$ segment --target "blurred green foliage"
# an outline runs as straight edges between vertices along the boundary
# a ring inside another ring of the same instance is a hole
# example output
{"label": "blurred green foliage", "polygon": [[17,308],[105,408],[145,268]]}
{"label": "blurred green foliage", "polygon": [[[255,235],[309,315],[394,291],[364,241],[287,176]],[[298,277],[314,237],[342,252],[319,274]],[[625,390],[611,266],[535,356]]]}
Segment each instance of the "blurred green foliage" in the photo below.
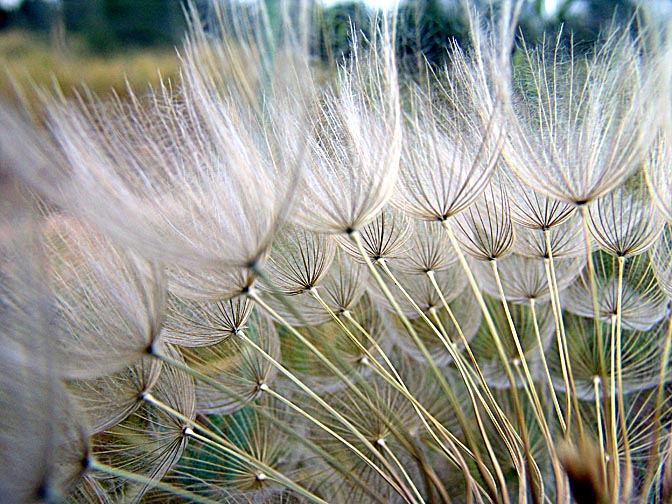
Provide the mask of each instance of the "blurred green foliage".
{"label": "blurred green foliage", "polygon": [[86,42],[90,51],[101,53],[109,53],[131,47],[146,47],[179,44],[186,27],[184,12],[187,3],[180,0],[64,0],[58,2],[51,0],[24,0],[18,8],[6,14],[4,24],[6,28],[20,28],[43,33],[60,31],[70,34],[75,34]]}
{"label": "blurred green foliage", "polygon": [[[86,41],[90,50],[101,53],[112,52],[130,47],[141,47],[179,44],[187,25],[184,14],[190,2],[185,0],[23,0],[16,9],[8,10],[0,9],[0,28],[22,28],[40,32],[59,31],[76,34]],[[401,61],[416,57],[421,52],[432,62],[439,62],[453,39],[459,42],[465,40],[468,33],[461,0],[402,0],[399,5],[397,33],[397,44]],[[549,32],[556,33],[562,25],[565,32],[573,34],[575,41],[593,42],[605,25],[622,20],[630,20],[636,11],[635,0],[558,0],[556,10],[545,12],[543,0],[525,0],[520,18],[521,31],[529,39],[534,40]],[[342,0],[319,8],[323,28],[316,38],[315,51],[323,60],[337,58],[348,51],[351,28],[368,31],[370,17],[378,13],[363,0]],[[200,16],[206,19],[214,10],[214,0],[191,0]],[[219,3],[220,7],[232,11],[243,11],[251,5],[249,0],[229,0]],[[497,8],[500,0],[468,0],[470,5],[481,10]],[[277,5],[282,0],[264,0],[270,17],[279,15]]]}

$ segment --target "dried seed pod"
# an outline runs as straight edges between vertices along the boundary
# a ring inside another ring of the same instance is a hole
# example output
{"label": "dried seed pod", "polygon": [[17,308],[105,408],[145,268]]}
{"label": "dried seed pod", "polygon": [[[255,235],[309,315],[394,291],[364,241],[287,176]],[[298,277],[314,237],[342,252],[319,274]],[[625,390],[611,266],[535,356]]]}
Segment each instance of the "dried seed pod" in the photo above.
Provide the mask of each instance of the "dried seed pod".
{"label": "dried seed pod", "polygon": [[[406,255],[408,247],[406,246],[410,236],[409,220],[399,211],[389,206],[385,206],[375,219],[363,227],[360,231],[362,243],[368,257],[373,262],[383,259],[395,263]],[[346,252],[356,261],[365,262],[356,246],[349,237],[337,236],[337,240],[342,249]]]}
{"label": "dried seed pod", "polygon": [[[601,363],[605,362],[604,374],[609,377],[617,371],[610,365],[612,352],[615,352],[611,326],[607,324],[600,324],[601,338],[604,343],[601,356],[596,325],[593,320],[566,313],[564,317],[566,327],[567,343],[577,398],[588,401],[594,401],[596,392],[601,398],[610,385],[603,382]],[[667,329],[667,322],[663,322],[647,331],[623,330],[621,337],[621,361],[623,394],[650,389],[656,386],[661,372],[660,365],[663,352],[663,344]],[[548,351],[548,361],[555,388],[559,391],[564,389],[560,360],[555,347]]]}
{"label": "dried seed pod", "polygon": [[599,199],[589,206],[589,217],[590,231],[601,249],[612,255],[620,257],[630,257],[643,253],[653,244],[663,230],[664,222],[649,198],[648,189],[643,178],[643,174],[633,177],[625,183]]}
{"label": "dried seed pod", "polygon": [[[631,258],[625,262],[620,296],[622,305],[620,314],[621,322],[624,328],[646,331],[659,322],[668,312],[667,301],[646,254]],[[619,286],[616,259],[603,253],[599,253],[595,256],[597,297],[600,318],[606,322],[611,322],[613,317],[618,315]],[[568,311],[589,318],[595,318],[591,285],[587,270],[584,270],[577,280],[562,293],[562,305]]]}
{"label": "dried seed pod", "polygon": [[211,302],[196,302],[174,296],[169,296],[166,318],[163,329],[162,336],[165,342],[184,347],[197,347],[214,345],[235,335],[245,328],[253,309],[253,303],[246,297],[237,297],[227,301]]}
{"label": "dried seed pod", "polygon": [[334,256],[335,250],[334,242],[327,236],[314,233],[295,225],[288,225],[283,228],[275,235],[269,259],[265,267],[267,279],[260,284],[260,289],[278,293],[288,297],[304,293],[315,287],[328,271]]}
{"label": "dried seed pod", "polygon": [[[188,442],[188,429],[190,423],[179,417],[152,403],[145,396],[144,401],[136,411],[122,422],[92,438],[93,450],[98,462],[135,473],[149,480],[140,484],[118,476],[112,477],[103,473],[95,472],[91,474],[98,480],[112,480],[114,485],[120,487],[125,499],[134,502],[139,502],[150,487],[152,481],[159,481],[173,468],[180,458]],[[164,364],[163,369],[154,387],[147,395],[191,421],[195,419],[196,398],[193,378],[183,371]],[[184,363],[179,351],[165,344],[159,350],[175,361]]]}
{"label": "dried seed pod", "polygon": [[196,384],[197,408],[200,413],[211,415],[228,415],[260,397],[259,383],[271,383],[276,374],[277,370],[267,359],[243,339],[243,335],[253,341],[276,361],[280,360],[280,346],[277,330],[266,316],[256,313],[250,319],[249,324],[235,335],[212,346],[186,349],[182,349],[187,364],[198,373],[206,376],[218,384],[214,386],[212,382],[200,381]]}
{"label": "dried seed pod", "polygon": [[494,184],[490,184],[481,197],[475,204],[465,211],[456,219],[458,230],[457,236],[460,243],[467,253],[478,260],[485,261],[497,260],[510,254],[515,238],[513,225],[511,220],[510,209],[506,193],[498,191]]}
{"label": "dried seed pod", "polygon": [[448,268],[457,261],[457,256],[452,248],[444,230],[440,228],[437,224],[424,221],[415,221],[409,245],[403,256],[394,261],[394,267],[402,272],[412,274],[420,274],[432,271],[441,271]]}
{"label": "dried seed pod", "polygon": [[88,379],[72,380],[67,383],[67,389],[76,399],[88,421],[93,435],[113,427],[124,420],[142,404],[142,393],[150,392],[159,376],[161,369],[161,362],[149,356],[141,359],[124,369],[113,374]]}
{"label": "dried seed pod", "polygon": [[[528,304],[531,299],[541,303],[548,302],[550,295],[545,265],[542,259],[533,259],[513,254],[497,261],[498,271],[506,300],[513,303]],[[554,262],[559,291],[561,292],[572,284],[582,271],[585,263],[585,258],[571,258],[569,259],[559,259]],[[478,277],[481,289],[492,297],[502,298],[492,269],[489,263],[475,262],[473,267]]]}

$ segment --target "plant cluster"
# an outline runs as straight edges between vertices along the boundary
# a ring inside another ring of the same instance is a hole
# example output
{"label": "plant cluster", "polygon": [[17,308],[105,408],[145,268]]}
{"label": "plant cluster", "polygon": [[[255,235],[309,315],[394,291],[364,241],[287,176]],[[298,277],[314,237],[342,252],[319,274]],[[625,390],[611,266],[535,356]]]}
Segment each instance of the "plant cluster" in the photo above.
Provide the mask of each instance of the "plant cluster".
{"label": "plant cluster", "polygon": [[181,53],[181,77],[146,94],[105,100],[85,93],[75,100],[43,93],[43,126],[37,129],[8,109],[0,109],[0,318],[0,502],[267,502],[546,503],[669,502],[672,497],[672,405],[669,400],[672,284],[671,50],[663,33],[611,31],[592,50],[576,55],[561,43],[513,44],[518,4],[506,3],[490,21],[471,11],[469,47],[452,46],[444,68],[423,67],[412,80],[398,74],[393,49],[395,18],[375,20],[369,38],[353,37],[349,56],[325,72],[310,61],[311,10],[291,8],[281,13],[282,26],[268,24],[262,8],[255,17],[220,17],[206,28],[195,22]]}

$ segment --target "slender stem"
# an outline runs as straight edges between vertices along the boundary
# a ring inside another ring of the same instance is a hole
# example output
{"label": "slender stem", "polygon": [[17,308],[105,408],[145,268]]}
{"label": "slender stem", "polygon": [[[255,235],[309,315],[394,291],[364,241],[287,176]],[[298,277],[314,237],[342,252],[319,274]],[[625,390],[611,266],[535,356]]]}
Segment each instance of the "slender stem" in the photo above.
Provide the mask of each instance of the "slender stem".
{"label": "slender stem", "polygon": [[[142,397],[144,401],[164,411],[170,415],[184,422],[193,429],[185,429],[185,435],[193,438],[210,445],[245,464],[249,465],[269,476],[270,476],[278,482],[288,487],[312,501],[322,504],[327,503],[296,483],[291,479],[251,455],[241,451],[239,447],[207,428],[201,425],[170,406],[157,399],[150,393],[145,393]],[[212,439],[203,437],[193,430],[194,429],[201,431],[212,437]]]}
{"label": "slender stem", "polygon": [[669,361],[672,350],[672,312],[668,316],[666,336],[662,354],[660,371],[658,378],[654,410],[653,427],[653,437],[648,459],[646,470],[646,478],[643,484],[639,502],[643,504],[648,501],[650,489],[655,477],[658,473],[654,467],[659,458],[659,444],[662,427],[661,417],[663,413],[662,408],[665,401],[665,385],[668,379],[668,373]]}
{"label": "slender stem", "polygon": [[601,393],[601,378],[597,376],[593,378],[594,399],[594,403],[598,432],[600,456],[602,476],[602,480],[606,482],[607,481],[607,470],[605,462],[606,461],[605,438],[604,430],[603,426],[601,408],[602,408],[600,399]]}
{"label": "slender stem", "polygon": [[[375,406],[365,394],[329,359],[277,312],[261,299],[252,287],[247,293],[248,297],[254,301],[278,321],[305,346],[360,399],[377,413],[380,419],[414,455],[418,460],[422,456],[415,445],[407,442],[406,438],[399,433],[394,423],[376,411]],[[321,298],[316,288],[312,287],[308,290],[322,306],[337,322],[339,326],[364,353],[371,362],[379,363],[334,313]],[[279,294],[261,267],[255,266],[253,270],[257,276],[266,280],[268,285],[277,296]],[[399,385],[379,366],[383,378],[399,391]],[[354,371],[349,364],[332,352],[331,357],[339,364],[343,365],[346,369]],[[287,302],[284,296],[280,296],[281,301],[294,313],[298,314],[291,304]],[[358,384],[367,385],[362,380]],[[407,396],[412,395],[405,389]],[[378,349],[377,343],[371,338]],[[386,355],[380,350],[381,355]],[[396,474],[393,470],[391,474]]]}
{"label": "slender stem", "polygon": [[[498,403],[492,394],[480,367],[462,330],[460,325],[449,306],[443,293],[436,279],[434,271],[428,271],[427,274],[444,307],[449,315],[451,321],[457,329],[472,367],[475,372],[488,398],[498,414],[501,421],[497,422],[493,419],[497,425],[501,424],[508,428],[510,435],[515,438],[515,433],[512,428],[509,428],[510,423],[499,407]],[[457,353],[457,357],[463,362],[462,356]],[[468,365],[465,360],[463,365],[466,369]]]}
{"label": "slender stem", "polygon": [[[459,322],[456,318],[441,289],[436,279],[436,274],[434,270],[430,270],[426,272],[426,274],[432,284],[435,291],[439,296],[443,307],[446,311],[451,321],[454,325],[457,330],[459,335],[462,342],[465,346],[465,348],[469,348],[468,342]],[[447,332],[446,335],[447,338]]]}
{"label": "slender stem", "polygon": [[546,249],[548,256],[547,263],[545,259],[545,266],[556,324],[556,336],[558,339],[558,350],[560,358],[567,402],[566,417],[566,421],[567,429],[565,438],[569,438],[571,427],[571,414],[572,410],[570,404],[574,409],[577,424],[579,440],[583,438],[584,431],[576,389],[573,376],[569,349],[562,311],[560,296],[555,267],[555,264],[549,230],[544,230],[544,234]]}
{"label": "slender stem", "polygon": [[[242,335],[245,341],[268,360],[273,366],[313,399],[338,420],[373,453],[378,455],[378,451],[374,447],[355,426],[323,399],[253,341],[246,336]],[[353,451],[366,463],[381,475],[385,479],[399,492],[402,497],[406,498],[409,491],[401,484],[398,486],[379,468],[367,457],[356,448],[352,447]],[[290,324],[285,325],[290,331],[294,331],[301,341],[312,349],[316,348],[294,329]],[[383,457],[378,457],[386,468],[393,475],[397,474],[394,470]],[[301,409],[297,407],[297,411],[313,422],[313,417]],[[325,425],[318,421],[318,426],[333,435],[331,430]],[[316,354],[319,352],[315,349]]]}
{"label": "slender stem", "polygon": [[[344,315],[364,336],[379,354],[394,375],[394,378],[388,372],[359,340],[333,311],[322,298],[314,287],[310,292],[313,296],[330,315],[353,343],[354,343],[367,359],[367,363],[374,371],[379,376],[401,393],[411,402],[411,404],[426,430],[440,445],[443,445],[425,419],[425,413],[416,405],[417,401],[411,394],[394,366],[375,340],[364,327],[359,324],[349,311]],[[442,495],[447,496],[446,492],[441,485],[438,489]],[[455,455],[451,453],[448,457],[454,462]],[[434,481],[436,485],[438,481]]]}
{"label": "slender stem", "polygon": [[[551,463],[556,481],[556,488],[559,488],[559,484],[561,480],[562,471],[559,465],[552,442],[550,442],[550,435],[547,437],[537,411],[533,409],[533,412],[535,419],[539,424],[542,431],[542,434],[549,450]],[[540,488],[539,490],[541,495],[545,495],[544,488],[544,481],[542,473],[535,464],[534,468],[539,482]],[[514,368],[519,379],[524,383],[525,379],[524,375],[520,368],[521,364],[517,362],[513,362]],[[523,388],[531,404],[533,402],[532,395],[528,386]]]}
{"label": "slender stem", "polygon": [[[334,312],[322,298],[319,294],[317,288],[311,288],[309,292],[332,318],[346,335],[349,339],[368,360],[369,364],[374,368],[377,375],[382,377],[388,383],[395,381],[389,374],[352,332]],[[401,387],[409,395],[408,390],[386,355],[367,331],[363,332],[390,368],[395,374],[398,381],[395,385]],[[400,472],[405,476],[411,488],[418,495],[417,489],[402,466],[399,465]],[[414,409],[426,428],[431,429],[425,420],[421,412],[411,403]],[[420,453],[411,448],[419,459]],[[350,313],[350,320],[355,320]],[[400,437],[400,440],[404,441],[404,437]],[[444,490],[442,494],[447,495]],[[362,329],[364,327],[358,326]]]}
{"label": "slender stem", "polygon": [[[264,391],[307,419],[332,436],[367,463],[371,467],[375,470],[376,466],[358,449],[351,443],[310,414],[285,397],[269,387],[265,383]],[[416,493],[415,486],[405,471],[401,468],[403,474]],[[395,490],[399,492],[385,474],[378,470],[377,472],[390,483]],[[410,502],[417,502],[409,496],[401,494],[405,501]],[[364,444],[370,449],[374,446],[367,440]],[[377,459],[385,459],[379,453]],[[385,466],[391,467],[387,460]],[[364,442],[365,438],[363,437],[358,440]],[[418,502],[424,502],[421,497]]]}
{"label": "slender stem", "polygon": [[371,363],[374,367],[378,368],[378,372],[387,376],[389,380],[397,380],[402,387],[407,390],[407,389],[402,379],[386,355],[375,340],[364,327],[357,323],[351,313],[344,315],[348,320],[355,323],[357,328],[361,333],[378,353],[390,369],[394,375],[394,379],[389,374],[371,353],[343,322],[331,309],[323,299],[316,288],[312,288],[309,292],[332,318],[346,335],[348,338]]}
{"label": "slender stem", "polygon": [[[469,370],[465,367],[460,356],[452,342],[447,341],[443,335],[427,317],[410,295],[399,282],[387,265],[385,261],[381,260],[379,264],[385,273],[413,307],[423,320],[433,331],[450,354],[464,382],[475,412],[476,417],[482,437],[487,438],[487,434],[481,420],[478,411],[478,405],[474,397],[474,391],[482,401],[482,405],[486,410],[493,421],[493,424],[500,434],[515,464],[517,453],[500,426],[504,425],[508,427],[509,423],[502,411],[502,423],[498,422],[492,414],[490,409],[472,385],[472,380],[469,374]],[[435,367],[436,365],[427,350],[426,359],[431,360]],[[493,404],[497,403],[493,399]],[[489,443],[488,439],[485,443]]]}
{"label": "slender stem", "polygon": [[[397,380],[392,380],[384,375],[379,375],[384,379],[407,399],[417,411],[421,420],[426,427],[428,433],[432,436],[440,447],[441,441],[436,437],[436,433],[427,423],[427,421],[431,422],[445,438],[450,444],[456,444],[474,460],[476,456],[449,431],[429,412],[424,407],[410,392],[393,366],[389,361],[386,355],[379,350],[382,354],[395,374]],[[375,342],[365,329],[355,320],[349,312],[343,315],[369,338],[371,341]],[[369,360],[367,364],[375,373],[380,373],[381,368],[376,361]],[[450,453],[451,461],[454,455]]]}
{"label": "slender stem", "polygon": [[[336,417],[344,418],[320,398],[308,387],[286,369],[264,350],[242,332],[239,332],[239,337],[263,356],[283,374],[284,374],[302,390],[315,399]],[[168,356],[156,353],[150,354],[178,369],[182,370],[203,381],[223,391],[227,392],[227,390],[222,384],[203,374],[191,368],[182,362],[175,360]],[[354,430],[352,434],[362,436],[351,424],[343,419],[345,425]],[[374,465],[374,470],[381,472],[381,476],[387,480],[388,476],[381,471],[378,467]],[[369,442],[370,448],[374,454],[377,452]],[[370,463],[369,459],[363,456],[365,462]],[[392,481],[390,483],[393,487],[399,491]],[[382,459],[383,465],[387,462]]]}
{"label": "slender stem", "polygon": [[545,355],[545,351],[540,332],[536,310],[536,304],[535,299],[529,299],[529,305],[533,320],[533,324],[541,361],[543,367],[549,390],[556,414],[557,417],[564,435],[568,429],[555,391]]}
{"label": "slender stem", "polygon": [[600,374],[606,378],[606,364],[604,360],[604,337],[601,329],[602,321],[600,313],[600,304],[597,284],[596,271],[592,253],[591,236],[588,223],[589,215],[587,205],[580,206],[583,223],[587,262],[589,284],[593,306],[593,314],[596,330],[596,339],[598,347],[598,355],[600,370]]}
{"label": "slender stem", "polygon": [[[543,419],[543,413],[539,398],[536,392],[534,380],[532,378],[524,351],[522,347],[518,333],[509,308],[499,273],[496,260],[490,261],[501,299],[503,308],[510,328],[511,334],[518,356],[521,365],[523,369],[524,379],[532,399],[532,403],[536,409],[539,419]],[[548,433],[546,422],[541,422],[540,426],[543,432]],[[548,439],[550,442],[550,433]]]}
{"label": "slender stem", "polygon": [[618,427],[617,404],[616,379],[617,356],[616,327],[616,317],[614,314],[611,318],[610,345],[610,361],[608,377],[609,383],[608,405],[609,407],[609,423],[608,427],[610,436],[610,442],[616,446],[616,449],[611,449],[609,454],[613,453],[613,457],[610,461],[610,469],[612,476],[609,482],[610,494],[618,503],[618,498],[620,475],[620,456],[618,448]]}
{"label": "slender stem", "polygon": [[194,493],[179,487],[136,473],[107,465],[98,461],[93,458],[89,458],[88,463],[88,469],[92,471],[98,471],[116,477],[146,485],[149,487],[162,490],[179,497],[183,498],[189,502],[194,502],[200,504],[218,504],[219,501],[214,501],[206,497]]}
{"label": "slender stem", "polygon": [[[373,345],[374,344],[388,365],[395,374],[396,380],[385,374],[381,374],[384,370],[375,359],[369,359],[366,364],[382,378],[404,396],[412,405],[426,430],[453,463],[465,470],[464,474],[469,486],[473,485],[473,481],[464,462],[459,455],[456,444],[475,461],[475,455],[464,445],[433,416],[424,407],[409,391],[398,374],[396,370],[383,351],[377,345],[377,343],[364,327],[359,324],[349,311],[343,315],[361,331]],[[443,443],[437,436],[436,433],[427,422],[431,422],[434,426],[444,438],[444,441],[450,444],[453,449],[449,450],[444,448]]]}
{"label": "slender stem", "polygon": [[[403,380],[385,352],[381,348],[378,343],[368,330],[361,325],[354,317],[350,311],[345,311],[343,315],[367,340],[382,359],[388,367],[394,378],[403,389],[408,390]],[[377,360],[370,356],[371,364],[384,373],[385,371]]]}
{"label": "slender stem", "polygon": [[572,398],[574,395],[573,382],[570,386],[570,374],[567,355],[566,340],[564,336],[564,324],[559,307],[556,302],[555,290],[553,286],[552,275],[550,269],[550,261],[544,258],[544,263],[550,294],[550,300],[554,318],[555,330],[555,337],[565,392],[565,407],[566,419],[564,436],[567,440],[570,434],[572,415]]}
{"label": "slender stem", "polygon": [[498,332],[480,289],[467,262],[465,257],[461,250],[456,238],[447,220],[442,222],[443,227],[446,231],[453,248],[458,256],[459,261],[467,277],[469,283],[480,307],[503,365],[512,390],[515,396],[516,385],[515,378],[511,369],[510,364]]}
{"label": "slender stem", "polygon": [[585,204],[580,207],[582,217],[587,258],[587,265],[593,308],[594,323],[598,362],[598,372],[603,382],[604,397],[606,442],[607,450],[611,462],[608,466],[609,477],[607,481],[613,496],[618,484],[618,444],[616,427],[612,424],[615,420],[612,415],[605,414],[610,410],[613,399],[611,388],[608,384],[607,368],[605,360],[605,345],[600,312],[600,304],[597,283],[597,275],[592,254],[591,237],[588,221],[590,212]]}
{"label": "slender stem", "polygon": [[621,482],[621,493],[626,501],[630,499],[632,488],[632,459],[628,431],[626,423],[626,417],[622,376],[623,372],[622,351],[622,314],[623,292],[623,282],[625,258],[620,255],[617,259],[617,299],[616,310],[617,314],[616,321],[616,365],[615,369],[616,379],[616,395],[618,403],[620,423],[624,457],[624,467],[623,474],[618,478]]}
{"label": "slender stem", "polygon": [[398,467],[409,483],[417,498],[419,502],[423,502],[424,500],[422,496],[415,486],[412,482],[412,480],[404,468],[403,465],[395,455],[388,445],[384,438],[379,438],[381,439],[376,440],[376,445],[382,448],[389,458],[393,460],[394,464]]}
{"label": "slender stem", "polygon": [[448,221],[444,220],[442,224],[454,249],[480,306],[503,365],[506,374],[511,386],[510,390],[520,430],[520,435],[523,441],[523,446],[525,454],[525,460],[528,467],[528,475],[532,497],[534,502],[540,502],[540,500],[535,483],[531,480],[534,466],[536,465],[533,460],[529,448],[530,447],[527,429],[525,424],[514,376],[497,330],[493,320],[479,287],[467,262]]}
{"label": "slender stem", "polygon": [[[512,444],[518,440],[515,430],[493,396],[471,350],[465,337],[460,327],[459,331],[462,335],[462,339],[467,353],[471,356],[473,364],[487,397],[498,415],[493,414],[491,408],[481,395],[479,389],[472,379],[468,364],[458,352],[455,344],[447,340],[445,332],[441,333],[427,317],[400,283],[385,263],[380,263],[383,270],[407,299],[426,324],[432,329],[452,358],[463,380],[468,386],[467,390],[471,397],[473,406],[477,407],[472,394],[477,396],[500,435],[514,461],[516,457]],[[445,308],[452,313],[440,289],[432,272],[427,272],[429,279],[434,283]],[[459,329],[459,324],[453,315],[451,319]],[[514,440],[509,445],[509,437]],[[436,320],[440,325],[440,318]]]}
{"label": "slender stem", "polygon": [[[240,398],[239,394],[233,393],[228,387],[208,376],[190,367],[183,362],[174,359],[168,356],[156,353],[151,353],[152,357],[162,361],[166,364],[183,371],[197,379],[212,386],[218,390],[235,398]],[[339,462],[326,452],[303,436],[298,437],[299,442],[335,467],[340,467]],[[297,434],[283,422],[280,422],[278,418],[263,408],[258,408],[257,412],[272,422],[282,431],[291,435]],[[376,495],[372,493],[367,485],[360,479],[354,475],[351,475],[354,481],[376,501]],[[206,432],[210,432],[214,436],[218,436],[202,426],[198,428]],[[243,332],[239,332],[238,335],[242,340]]]}
{"label": "slender stem", "polygon": [[[365,251],[359,232],[354,231],[349,235],[357,247],[369,270],[380,288],[399,316],[406,329],[411,336],[429,364],[441,387],[451,401],[456,407],[456,413],[470,446],[473,450],[477,467],[484,479],[493,498],[498,502],[509,503],[504,475],[485,435],[484,440],[488,454],[494,468],[498,483],[502,490],[500,494],[494,486],[488,470],[478,455],[477,449],[462,413],[458,402],[445,380],[422,341],[387,286]],[[477,407],[475,410],[477,415]]]}
{"label": "slender stem", "polygon": [[[544,437],[547,447],[551,456],[551,464],[553,468],[556,483],[557,493],[560,493],[563,480],[563,473],[559,465],[548,424],[546,420],[540,400],[536,390],[536,386],[530,372],[524,350],[523,350],[518,333],[509,308],[499,273],[496,259],[491,262],[493,272],[498,288],[502,303],[519,359],[521,365],[523,369],[524,378],[523,383],[527,383],[525,389],[529,396],[535,412],[535,417]],[[543,357],[544,350],[540,344],[539,350]],[[539,480],[542,485],[544,480]],[[536,317],[535,319],[535,329],[536,327]]]}

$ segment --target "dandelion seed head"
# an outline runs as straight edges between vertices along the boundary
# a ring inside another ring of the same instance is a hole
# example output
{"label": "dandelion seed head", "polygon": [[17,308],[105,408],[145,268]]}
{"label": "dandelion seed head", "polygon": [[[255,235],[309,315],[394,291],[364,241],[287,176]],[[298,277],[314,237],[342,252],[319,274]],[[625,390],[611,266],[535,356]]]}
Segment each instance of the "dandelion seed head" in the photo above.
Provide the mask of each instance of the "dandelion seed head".
{"label": "dandelion seed head", "polygon": [[645,132],[654,114],[649,113],[648,87],[643,82],[642,62],[638,55],[637,41],[631,40],[627,34],[612,32],[607,34],[605,41],[590,58],[581,59],[572,48],[566,55],[558,39],[553,46],[546,42],[539,48],[521,47],[520,91],[511,118],[511,133],[503,151],[507,164],[526,185],[558,200],[577,205],[583,205],[607,193],[620,184],[638,168],[651,140]]}

